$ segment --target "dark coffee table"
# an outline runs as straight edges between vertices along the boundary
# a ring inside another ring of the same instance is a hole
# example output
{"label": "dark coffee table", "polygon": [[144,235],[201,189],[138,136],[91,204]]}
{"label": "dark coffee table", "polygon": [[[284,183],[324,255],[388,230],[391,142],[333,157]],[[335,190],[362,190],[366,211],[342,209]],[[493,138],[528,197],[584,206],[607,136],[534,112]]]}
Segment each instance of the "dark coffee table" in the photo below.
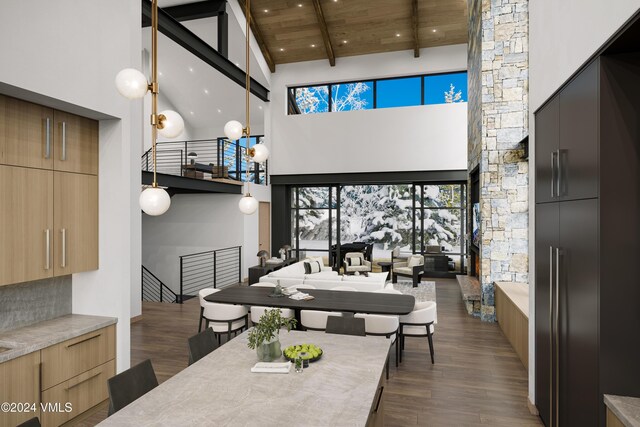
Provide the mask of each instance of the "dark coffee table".
{"label": "dark coffee table", "polygon": [[393,266],[393,262],[387,261],[380,261],[382,262],[378,262],[378,264],[381,268],[381,271],[384,272],[389,272],[391,277],[392,268]]}

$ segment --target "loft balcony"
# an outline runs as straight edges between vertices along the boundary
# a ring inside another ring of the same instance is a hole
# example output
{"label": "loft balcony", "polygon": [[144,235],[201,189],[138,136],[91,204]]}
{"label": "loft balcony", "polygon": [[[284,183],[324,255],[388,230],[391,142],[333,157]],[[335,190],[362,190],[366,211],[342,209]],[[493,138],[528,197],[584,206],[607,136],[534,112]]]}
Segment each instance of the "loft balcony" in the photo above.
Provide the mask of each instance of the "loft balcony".
{"label": "loft balcony", "polygon": [[[180,141],[158,142],[156,146],[156,160],[157,180],[159,185],[167,188],[168,194],[212,193],[242,194],[242,185],[247,181],[264,186],[268,183],[268,162],[261,164],[246,160],[246,147],[241,144],[221,138],[210,140]],[[153,181],[153,163],[152,152],[150,148],[142,157],[141,161],[143,185],[151,185]]]}

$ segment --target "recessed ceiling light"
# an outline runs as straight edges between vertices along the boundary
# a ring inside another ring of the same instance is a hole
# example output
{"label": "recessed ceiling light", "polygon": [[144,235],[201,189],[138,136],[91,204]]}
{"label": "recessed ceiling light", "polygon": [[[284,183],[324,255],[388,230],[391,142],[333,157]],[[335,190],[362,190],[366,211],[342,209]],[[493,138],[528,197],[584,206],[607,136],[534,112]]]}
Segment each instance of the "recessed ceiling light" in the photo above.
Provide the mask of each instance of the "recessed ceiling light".
{"label": "recessed ceiling light", "polygon": [[303,5],[302,4],[298,4],[298,7],[302,7]]}
{"label": "recessed ceiling light", "polygon": [[433,34],[434,33],[438,31],[435,29],[432,30]]}
{"label": "recessed ceiling light", "polygon": [[204,89],[204,93],[206,94],[210,94],[209,93],[208,89]]}
{"label": "recessed ceiling light", "polygon": [[260,109],[264,108],[262,106],[258,106],[259,110]]}
{"label": "recessed ceiling light", "polygon": [[316,44],[311,44],[311,47],[314,48],[316,47]]}
{"label": "recessed ceiling light", "polygon": [[279,51],[283,52],[285,49],[284,48],[280,48]]}
{"label": "recessed ceiling light", "polygon": [[223,112],[222,111],[222,110],[218,108],[217,111],[219,113]]}
{"label": "recessed ceiling light", "polygon": [[189,71],[192,72],[195,70],[191,67],[189,67]]}
{"label": "recessed ceiling light", "polygon": [[343,40],[343,44],[347,44],[349,42],[347,40]]}
{"label": "recessed ceiling light", "polygon": [[190,111],[190,115],[194,115],[194,112],[192,111]]}
{"label": "recessed ceiling light", "polygon": [[264,9],[264,13],[268,13],[270,11],[268,9]]}
{"label": "recessed ceiling light", "polygon": [[400,37],[402,35],[400,33],[396,33],[396,37]]}

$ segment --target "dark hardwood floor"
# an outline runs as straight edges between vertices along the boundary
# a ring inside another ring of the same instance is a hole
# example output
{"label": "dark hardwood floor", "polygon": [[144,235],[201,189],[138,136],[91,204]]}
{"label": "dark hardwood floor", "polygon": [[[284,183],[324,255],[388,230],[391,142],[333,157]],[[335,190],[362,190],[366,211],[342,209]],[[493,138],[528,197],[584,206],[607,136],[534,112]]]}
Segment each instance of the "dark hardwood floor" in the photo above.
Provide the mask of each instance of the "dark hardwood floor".
{"label": "dark hardwood floor", "polygon": [[[527,404],[527,373],[497,324],[484,323],[467,315],[462,302],[457,281],[448,279],[437,279],[438,322],[434,336],[435,366],[430,363],[426,338],[407,339],[403,362],[397,370],[391,365],[390,377],[385,388],[385,426],[470,426],[477,425],[500,426],[540,426],[539,418],[530,414]],[[187,367],[187,338],[197,332],[199,310],[198,299],[193,299],[181,304],[143,303],[143,319],[131,325],[131,365],[136,364],[147,358],[151,359],[159,381],[164,381]],[[106,417],[106,403],[95,413],[76,425],[93,426]]]}

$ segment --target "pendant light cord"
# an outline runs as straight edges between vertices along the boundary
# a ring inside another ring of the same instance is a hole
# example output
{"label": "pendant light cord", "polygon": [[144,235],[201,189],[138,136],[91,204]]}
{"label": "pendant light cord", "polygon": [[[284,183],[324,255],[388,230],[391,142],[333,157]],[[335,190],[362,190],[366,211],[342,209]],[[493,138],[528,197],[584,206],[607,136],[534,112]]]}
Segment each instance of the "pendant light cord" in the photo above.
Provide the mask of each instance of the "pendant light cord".
{"label": "pendant light cord", "polygon": [[158,39],[158,7],[157,0],[152,0],[152,27],[151,31],[152,35],[152,48],[151,85],[152,111],[151,119],[152,129],[151,139],[152,147],[153,169],[153,182],[152,186],[155,188],[158,187],[157,180],[156,165],[157,161],[156,157],[157,129],[158,122],[157,111],[158,83],[157,80],[157,61]]}
{"label": "pendant light cord", "polygon": [[249,176],[250,178],[249,169],[250,153],[249,155],[251,134],[250,125],[250,33],[251,10],[250,6],[251,0],[246,0],[245,10],[246,20],[246,54],[245,58],[246,62],[246,79],[245,83],[246,91],[245,107],[246,127],[246,171],[247,193],[250,194],[249,189]]}

